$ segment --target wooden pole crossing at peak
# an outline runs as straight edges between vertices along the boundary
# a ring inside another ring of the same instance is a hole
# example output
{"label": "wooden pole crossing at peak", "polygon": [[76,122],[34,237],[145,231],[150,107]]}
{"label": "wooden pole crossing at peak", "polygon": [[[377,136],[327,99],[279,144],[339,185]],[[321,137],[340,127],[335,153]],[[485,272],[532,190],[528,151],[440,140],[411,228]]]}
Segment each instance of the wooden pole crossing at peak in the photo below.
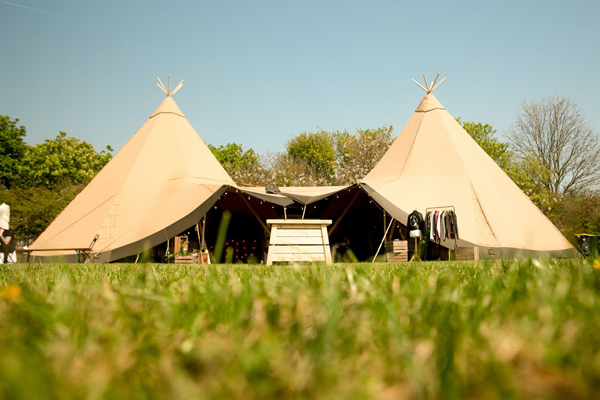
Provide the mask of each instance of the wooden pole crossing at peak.
{"label": "wooden pole crossing at peak", "polygon": [[436,83],[439,77],[440,73],[439,72],[433,82],[429,85],[427,80],[425,74],[423,74],[424,81],[425,83],[425,87],[423,86],[413,79],[411,80],[428,94],[429,94],[439,86],[446,78],[445,76],[436,86]]}
{"label": "wooden pole crossing at peak", "polygon": [[169,73],[168,78],[168,86],[169,88],[167,92],[167,90],[159,78],[157,77],[158,82],[157,85],[163,92],[168,97],[172,97],[181,87],[184,80],[181,80],[179,84],[177,85],[173,91],[171,91],[171,76]]}

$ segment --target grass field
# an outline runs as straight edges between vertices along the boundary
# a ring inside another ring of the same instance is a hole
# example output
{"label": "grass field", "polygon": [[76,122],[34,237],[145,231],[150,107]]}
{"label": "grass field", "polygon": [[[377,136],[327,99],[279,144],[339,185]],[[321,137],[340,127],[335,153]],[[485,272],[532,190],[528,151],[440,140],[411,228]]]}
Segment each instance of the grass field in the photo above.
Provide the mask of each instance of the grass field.
{"label": "grass field", "polygon": [[367,264],[286,266],[234,265],[205,266],[112,264],[106,265],[0,265],[0,399],[135,399],[150,398],[191,399],[258,398],[262,399],[465,398],[483,399],[532,398],[595,398],[600,392],[600,272],[584,261],[525,260],[466,263]]}

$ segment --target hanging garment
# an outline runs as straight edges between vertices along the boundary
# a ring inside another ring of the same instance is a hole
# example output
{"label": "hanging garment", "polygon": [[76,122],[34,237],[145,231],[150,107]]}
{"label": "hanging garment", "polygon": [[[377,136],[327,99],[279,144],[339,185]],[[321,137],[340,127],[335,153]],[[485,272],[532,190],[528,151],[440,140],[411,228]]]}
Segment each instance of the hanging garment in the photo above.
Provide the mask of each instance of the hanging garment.
{"label": "hanging garment", "polygon": [[435,222],[436,232],[436,236],[435,238],[438,243],[439,245],[440,243],[440,239],[442,235],[442,227],[440,223],[440,215],[443,213],[440,211],[436,211],[435,213],[435,217],[436,221]]}
{"label": "hanging garment", "polygon": [[434,212],[430,212],[428,215],[428,219],[429,227],[428,225],[429,237],[432,242],[434,239],[434,230],[435,232],[434,225],[434,220],[435,214]]}
{"label": "hanging garment", "polygon": [[411,231],[422,230],[423,226],[423,217],[422,215],[419,211],[415,210],[408,216],[406,227],[407,226],[408,231]]}
{"label": "hanging garment", "polygon": [[444,241],[446,240],[446,229],[447,229],[445,221],[447,212],[446,211],[442,211],[440,214],[440,239]]}
{"label": "hanging garment", "polygon": [[452,211],[449,211],[448,216],[448,218],[450,225],[449,237],[452,239],[459,239],[458,228],[456,213]]}

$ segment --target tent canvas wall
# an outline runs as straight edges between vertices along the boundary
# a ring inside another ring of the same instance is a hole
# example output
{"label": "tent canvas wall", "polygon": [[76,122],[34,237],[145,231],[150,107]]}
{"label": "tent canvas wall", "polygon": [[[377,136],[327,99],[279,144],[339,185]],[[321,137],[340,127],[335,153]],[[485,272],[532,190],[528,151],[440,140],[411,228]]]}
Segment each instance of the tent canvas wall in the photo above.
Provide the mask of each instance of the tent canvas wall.
{"label": "tent canvas wall", "polygon": [[[427,207],[455,206],[461,239],[457,246],[466,247],[478,247],[481,257],[495,256],[500,257],[550,254],[554,256],[575,257],[577,252],[560,232],[470,136],[439,102],[429,90],[386,154],[360,184],[375,200],[395,218],[404,223],[409,213],[416,209],[424,215]],[[445,246],[454,246],[454,240],[441,243]]]}
{"label": "tent canvas wall", "polygon": [[60,255],[72,255],[68,260],[74,260],[74,249],[87,249],[98,234],[92,250],[96,261],[109,262],[133,255],[167,240],[197,222],[233,181],[192,127],[174,101],[169,91],[167,97],[151,116],[114,157],[35,241],[29,248],[34,256]]}

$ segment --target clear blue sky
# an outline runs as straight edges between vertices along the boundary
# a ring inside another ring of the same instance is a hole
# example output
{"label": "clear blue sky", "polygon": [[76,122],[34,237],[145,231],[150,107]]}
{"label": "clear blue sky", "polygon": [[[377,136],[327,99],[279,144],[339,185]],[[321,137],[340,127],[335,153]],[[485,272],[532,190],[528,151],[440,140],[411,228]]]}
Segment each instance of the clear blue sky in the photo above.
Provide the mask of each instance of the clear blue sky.
{"label": "clear blue sky", "polygon": [[397,135],[425,93],[411,82],[411,77],[422,83],[422,72],[431,80],[437,72],[448,79],[433,93],[452,115],[466,120],[493,124],[501,140],[521,102],[556,94],[568,94],[581,106],[588,120],[600,134],[600,1],[326,1],[227,1],[1,0],[0,5],[0,114],[16,118],[27,128],[26,142],[32,144],[56,137],[59,131],[92,143],[98,151],[109,143],[116,151],[138,130],[165,97],[155,84],[157,75],[165,84],[169,73],[174,85],[184,78],[184,85],[173,98],[204,141],[216,145],[235,142],[259,152],[283,150],[286,141],[299,133],[318,129],[339,130],[393,125]]}

